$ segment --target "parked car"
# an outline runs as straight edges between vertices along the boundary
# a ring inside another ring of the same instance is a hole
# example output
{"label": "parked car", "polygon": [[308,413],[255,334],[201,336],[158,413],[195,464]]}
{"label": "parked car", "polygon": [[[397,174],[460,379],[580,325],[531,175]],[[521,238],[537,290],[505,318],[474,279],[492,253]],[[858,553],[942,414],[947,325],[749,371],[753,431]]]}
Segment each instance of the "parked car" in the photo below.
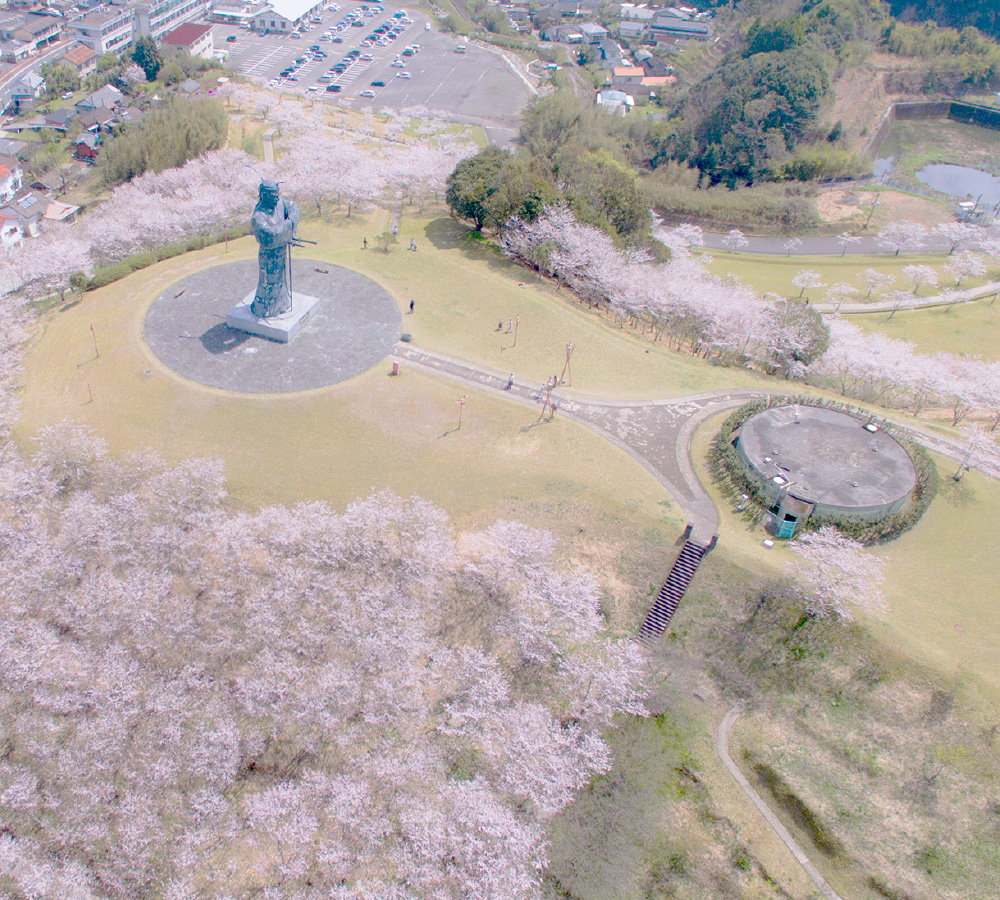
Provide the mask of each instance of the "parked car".
{"label": "parked car", "polygon": [[232,43],[237,41],[237,36],[235,35],[230,35],[226,38],[226,42]]}
{"label": "parked car", "polygon": [[411,73],[404,71],[397,73],[396,77],[400,79],[407,79],[405,80],[411,79]]}
{"label": "parked car", "polygon": [[342,86],[337,84],[328,84],[326,87],[326,92],[337,93],[342,91]]}
{"label": "parked car", "polygon": [[384,80],[375,80],[370,83],[374,87],[385,87],[385,83]]}
{"label": "parked car", "polygon": [[369,98],[373,98],[375,95],[375,91],[367,89],[360,92],[359,97]]}

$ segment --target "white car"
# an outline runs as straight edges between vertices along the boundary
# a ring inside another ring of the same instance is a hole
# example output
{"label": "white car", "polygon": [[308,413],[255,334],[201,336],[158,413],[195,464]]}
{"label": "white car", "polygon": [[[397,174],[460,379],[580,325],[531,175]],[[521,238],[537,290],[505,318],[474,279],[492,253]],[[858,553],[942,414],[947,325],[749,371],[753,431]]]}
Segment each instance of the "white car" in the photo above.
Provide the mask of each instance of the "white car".
{"label": "white car", "polygon": [[424,26],[424,30],[429,32],[430,30],[431,32],[431,26],[429,22],[426,22]]}
{"label": "white car", "polygon": [[375,93],[372,89],[367,89],[360,92],[359,97],[366,98],[375,98]]}
{"label": "white car", "polygon": [[405,63],[400,59],[396,59],[391,65],[392,67],[401,68],[405,68]]}
{"label": "white car", "polygon": [[319,85],[315,84],[307,88],[307,93],[320,91],[320,89]]}
{"label": "white car", "polygon": [[397,73],[396,77],[400,79],[411,79],[412,75],[408,72],[405,71]]}

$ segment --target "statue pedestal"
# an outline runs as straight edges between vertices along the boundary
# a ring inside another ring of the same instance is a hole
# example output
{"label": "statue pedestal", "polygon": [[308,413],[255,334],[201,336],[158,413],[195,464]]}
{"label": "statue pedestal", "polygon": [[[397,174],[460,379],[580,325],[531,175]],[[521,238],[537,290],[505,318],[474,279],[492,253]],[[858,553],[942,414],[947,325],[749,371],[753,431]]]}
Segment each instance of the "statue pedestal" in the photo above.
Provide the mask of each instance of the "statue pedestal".
{"label": "statue pedestal", "polygon": [[260,318],[249,311],[255,295],[253,291],[227,313],[226,324],[230,328],[259,336],[281,343],[289,343],[310,317],[314,308],[319,302],[318,298],[293,292],[292,297],[292,310],[283,314],[267,318]]}

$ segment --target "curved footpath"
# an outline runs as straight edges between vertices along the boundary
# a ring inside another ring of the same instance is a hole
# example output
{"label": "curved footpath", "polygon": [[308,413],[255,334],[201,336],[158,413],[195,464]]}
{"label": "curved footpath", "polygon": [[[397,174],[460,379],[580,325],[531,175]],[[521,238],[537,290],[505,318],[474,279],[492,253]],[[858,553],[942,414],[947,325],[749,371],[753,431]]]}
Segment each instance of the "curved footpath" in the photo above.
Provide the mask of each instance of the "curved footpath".
{"label": "curved footpath", "polygon": [[829,884],[772,810],[749,782],[732,759],[728,751],[728,741],[731,728],[744,707],[740,704],[731,708],[724,716],[718,727],[715,738],[715,747],[717,754],[727,769],[775,832],[817,886],[821,893],[829,900],[843,900]]}
{"label": "curved footpath", "polygon": [[[628,453],[656,477],[680,506],[692,528],[690,538],[705,546],[718,531],[719,515],[712,499],[696,475],[690,445],[696,429],[715,414],[738,407],[754,398],[770,396],[768,391],[736,388],[661,400],[639,401],[601,401],[570,395],[561,390],[552,393],[559,414],[587,426]],[[543,398],[539,386],[516,378],[508,391],[508,376],[432,352],[417,349],[408,343],[398,343],[392,352],[395,358],[462,383],[500,394],[537,409]],[[729,733],[743,706],[731,707],[720,723],[715,737],[715,748],[724,765],[827,900],[842,900],[734,762],[728,752]],[[966,454],[961,444],[921,428],[894,423],[900,430],[929,449],[960,462]]]}
{"label": "curved footpath", "polygon": [[[769,396],[772,392],[760,389],[732,388],[661,400],[637,401],[608,401],[583,398],[560,389],[553,392],[558,414],[585,425],[622,449],[654,475],[680,506],[692,527],[692,538],[704,546],[718,531],[719,515],[713,501],[696,474],[690,451],[693,435],[699,425],[716,414],[739,407],[751,399]],[[395,358],[463,383],[508,396],[512,399],[538,408],[541,401],[539,385],[516,378],[510,390],[506,390],[507,376],[436,353],[418,349],[407,343],[398,343],[393,351]],[[965,457],[965,450],[959,443],[916,426],[892,423],[906,435],[933,451],[959,462]]]}
{"label": "curved footpath", "polygon": [[[842,247],[836,236],[819,236],[795,238],[791,236],[774,237],[746,236],[747,244],[740,252],[755,254],[789,256],[896,255],[894,251],[884,249],[878,242],[874,234],[859,236],[858,243]],[[729,234],[703,231],[704,246],[712,250],[727,251],[731,249],[725,244]],[[947,253],[950,248],[948,241],[930,236],[921,248],[921,253]],[[658,223],[653,230],[653,236],[660,240],[673,227]],[[989,237],[1000,237],[1000,228],[994,226],[985,230]],[[801,242],[788,249],[786,244],[791,238]]]}

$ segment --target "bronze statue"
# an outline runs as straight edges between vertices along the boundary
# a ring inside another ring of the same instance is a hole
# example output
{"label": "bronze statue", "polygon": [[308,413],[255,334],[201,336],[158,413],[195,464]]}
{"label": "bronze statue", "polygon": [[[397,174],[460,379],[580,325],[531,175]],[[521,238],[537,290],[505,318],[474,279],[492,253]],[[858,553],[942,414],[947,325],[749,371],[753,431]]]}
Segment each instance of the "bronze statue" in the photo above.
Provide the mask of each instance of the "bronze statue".
{"label": "bronze statue", "polygon": [[259,188],[259,199],[251,218],[252,230],[259,244],[259,277],[256,293],[250,309],[254,315],[263,318],[277,316],[289,311],[292,305],[291,278],[291,246],[295,240],[300,214],[297,204],[293,201],[280,198],[277,182],[263,179]]}

